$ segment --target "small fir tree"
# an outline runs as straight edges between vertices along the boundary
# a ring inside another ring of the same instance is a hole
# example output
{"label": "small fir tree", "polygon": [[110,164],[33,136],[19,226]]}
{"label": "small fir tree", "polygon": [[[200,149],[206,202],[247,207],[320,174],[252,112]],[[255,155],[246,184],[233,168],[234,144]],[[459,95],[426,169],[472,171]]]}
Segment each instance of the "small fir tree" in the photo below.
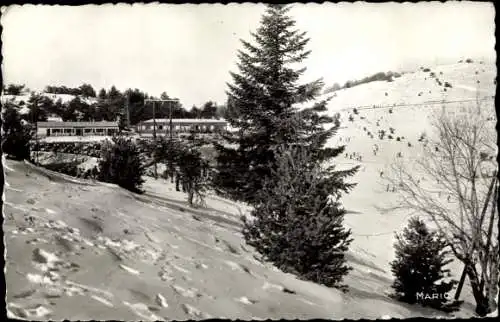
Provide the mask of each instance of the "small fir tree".
{"label": "small fir tree", "polygon": [[443,280],[451,277],[450,270],[443,268],[453,260],[447,258],[450,253],[446,248],[447,244],[443,237],[436,232],[430,230],[423,221],[418,218],[411,218],[407,227],[405,228],[402,235],[396,234],[396,242],[394,246],[396,251],[396,258],[391,264],[391,270],[395,276],[395,280],[392,286],[395,292],[393,296],[399,300],[405,302],[412,304],[418,303],[448,312],[458,309],[461,302],[449,302],[449,293],[458,282],[452,279],[448,281]]}
{"label": "small fir tree", "polygon": [[176,186],[176,190],[179,191],[179,185],[182,185],[182,190],[188,194],[188,202],[190,206],[204,205],[205,192],[209,184],[209,179],[207,174],[208,163],[203,159],[200,151],[201,141],[196,137],[196,133],[192,132],[187,141],[183,142],[176,140],[171,141],[165,138],[158,138],[153,149],[154,158],[157,162],[164,163],[167,167],[165,173],[165,177],[175,179]]}
{"label": "small fir tree", "polygon": [[188,202],[190,206],[203,205],[204,203],[205,192],[207,188],[207,184],[206,177],[202,174],[204,174],[205,161],[202,159],[200,151],[194,148],[185,148],[178,152],[180,152],[177,159],[180,179],[185,191],[188,195]]}

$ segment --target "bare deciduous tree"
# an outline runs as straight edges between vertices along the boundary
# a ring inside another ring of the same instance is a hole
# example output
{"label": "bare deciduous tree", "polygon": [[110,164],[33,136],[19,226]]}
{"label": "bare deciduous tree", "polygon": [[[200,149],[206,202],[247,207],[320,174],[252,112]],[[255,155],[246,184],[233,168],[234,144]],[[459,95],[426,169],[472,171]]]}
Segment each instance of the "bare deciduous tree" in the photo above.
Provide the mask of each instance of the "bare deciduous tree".
{"label": "bare deciduous tree", "polygon": [[496,179],[498,166],[496,159],[497,151],[496,140],[494,109],[489,109],[478,98],[476,106],[444,107],[433,115],[432,122],[434,133],[427,138],[420,155],[412,160],[397,159],[392,166],[392,174],[386,178],[397,190],[399,199],[397,204],[384,210],[389,211],[405,209],[424,215],[444,234],[455,257],[464,263],[476,303],[476,313],[483,316],[495,310],[498,278],[499,259],[498,226],[492,223],[498,219],[496,200],[498,196],[498,183]]}

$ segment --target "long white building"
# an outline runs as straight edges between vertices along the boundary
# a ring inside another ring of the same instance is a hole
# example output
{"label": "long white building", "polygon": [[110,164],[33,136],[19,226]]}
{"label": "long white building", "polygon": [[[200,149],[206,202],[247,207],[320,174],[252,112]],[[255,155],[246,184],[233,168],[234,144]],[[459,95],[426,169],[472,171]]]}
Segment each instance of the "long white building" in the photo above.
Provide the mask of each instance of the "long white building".
{"label": "long white building", "polygon": [[[207,119],[172,119],[172,132],[175,134],[186,134],[192,131],[200,133],[216,133],[224,131],[227,129],[227,121],[223,120]],[[148,135],[153,134],[155,125],[156,127],[156,135],[163,135],[169,133],[170,129],[170,119],[157,119],[155,120],[151,119],[139,123],[136,127],[136,132],[140,134],[146,134]]]}
{"label": "long white building", "polygon": [[94,137],[107,137],[112,136],[118,132],[118,122],[108,122],[104,121],[100,122],[69,122],[49,121],[47,122],[37,122],[37,134],[39,138],[45,139],[55,137],[73,137],[73,139],[87,137],[89,138]]}

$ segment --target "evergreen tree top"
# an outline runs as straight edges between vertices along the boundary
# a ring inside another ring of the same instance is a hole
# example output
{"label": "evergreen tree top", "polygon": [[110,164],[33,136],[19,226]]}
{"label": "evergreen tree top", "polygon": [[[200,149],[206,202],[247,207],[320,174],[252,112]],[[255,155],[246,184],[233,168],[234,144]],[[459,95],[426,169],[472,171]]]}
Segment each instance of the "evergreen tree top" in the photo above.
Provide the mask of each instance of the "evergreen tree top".
{"label": "evergreen tree top", "polygon": [[[295,20],[288,15],[290,6],[270,4],[262,17],[260,26],[251,34],[253,42],[241,40],[243,47],[238,53],[238,73],[231,72],[232,82],[228,84],[228,107],[231,113],[226,113],[227,121],[236,132],[223,135],[227,145],[217,145],[219,167],[217,184],[231,190],[241,190],[235,194],[246,195],[242,200],[249,201],[262,187],[262,182],[271,175],[271,169],[276,167],[275,150],[277,146],[303,146],[309,149],[315,162],[323,162],[342,153],[344,147],[325,148],[325,144],[336,132],[340,126],[338,119],[318,114],[327,111],[326,105],[329,99],[315,101],[322,93],[323,83],[321,79],[310,82],[302,83],[300,79],[306,69],[299,66],[311,53],[305,48],[309,41],[305,32],[301,32],[295,28]],[[357,168],[342,172],[336,172],[336,178],[331,180],[334,190],[344,185],[341,178],[354,174]],[[327,131],[324,126],[328,123],[332,125]]]}

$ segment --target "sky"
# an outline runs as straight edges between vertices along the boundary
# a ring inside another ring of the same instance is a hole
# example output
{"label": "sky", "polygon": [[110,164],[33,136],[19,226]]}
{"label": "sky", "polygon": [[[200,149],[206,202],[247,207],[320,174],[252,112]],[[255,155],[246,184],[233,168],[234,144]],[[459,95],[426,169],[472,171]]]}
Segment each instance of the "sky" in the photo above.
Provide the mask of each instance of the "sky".
{"label": "sky", "polygon": [[[265,6],[256,4],[207,4],[203,5],[181,4],[136,4],[69,6],[52,6],[30,5],[2,7],[3,75],[5,83],[21,83],[34,90],[40,90],[49,85],[79,86],[83,83],[90,83],[96,90],[114,85],[120,90],[138,88],[156,97],[165,90],[170,97],[177,97],[186,108],[211,100],[221,104],[226,101],[227,82],[231,82],[230,71],[237,72],[237,51],[242,49],[240,39],[253,42],[251,35],[258,28]],[[470,58],[495,62],[495,11],[492,3],[480,2],[449,2],[394,3],[353,3],[293,4],[290,14],[296,21],[296,28],[307,33],[310,40],[307,49],[313,51],[303,65],[308,69],[301,80],[306,81],[323,78],[326,86],[364,77],[382,71],[410,70],[425,65],[456,63],[458,59]]]}

